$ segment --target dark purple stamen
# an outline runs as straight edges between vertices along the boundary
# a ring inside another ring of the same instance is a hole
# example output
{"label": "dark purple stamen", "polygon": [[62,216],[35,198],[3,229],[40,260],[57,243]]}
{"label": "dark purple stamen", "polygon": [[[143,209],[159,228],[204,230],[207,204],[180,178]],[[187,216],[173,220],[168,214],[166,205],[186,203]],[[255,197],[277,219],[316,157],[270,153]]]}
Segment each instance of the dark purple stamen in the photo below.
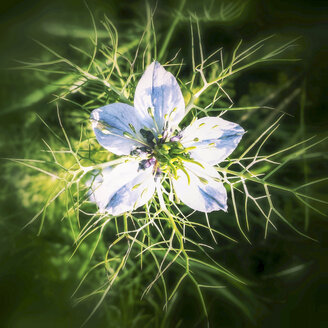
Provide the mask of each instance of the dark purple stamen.
{"label": "dark purple stamen", "polygon": [[165,129],[162,135],[162,138],[160,139],[160,143],[163,143],[161,144],[165,143],[166,140],[168,135],[168,131],[166,130]]}
{"label": "dark purple stamen", "polygon": [[154,157],[150,157],[152,158],[148,159],[148,162],[151,164],[149,165],[154,165],[156,162],[156,158]]}
{"label": "dark purple stamen", "polygon": [[140,161],[138,170],[144,170],[148,168],[156,163],[156,160],[153,156],[152,158]]}
{"label": "dark purple stamen", "polygon": [[151,153],[151,148],[147,147],[139,147],[135,149],[130,152],[130,155],[135,156],[140,156],[147,155]]}
{"label": "dark purple stamen", "polygon": [[158,166],[157,169],[155,173],[155,179],[159,178],[162,174],[162,172],[160,168]]}
{"label": "dark purple stamen", "polygon": [[181,140],[182,136],[183,135],[179,134],[178,135],[171,137],[170,140],[172,142],[176,142],[180,140]]}

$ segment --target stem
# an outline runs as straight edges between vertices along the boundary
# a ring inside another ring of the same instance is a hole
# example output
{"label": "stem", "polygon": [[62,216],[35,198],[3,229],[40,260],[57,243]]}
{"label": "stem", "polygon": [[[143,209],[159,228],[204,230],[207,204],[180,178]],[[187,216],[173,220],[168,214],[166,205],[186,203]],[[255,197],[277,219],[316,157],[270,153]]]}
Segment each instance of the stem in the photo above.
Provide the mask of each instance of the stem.
{"label": "stem", "polygon": [[[169,42],[176,27],[180,20],[181,15],[176,15],[176,16],[168,32],[164,41],[158,57],[159,62],[160,61],[164,55],[165,52],[168,46]],[[179,8],[179,12],[181,12],[185,4],[186,0],[181,0],[181,3]]]}
{"label": "stem", "polygon": [[219,171],[223,172],[237,176],[246,180],[248,180],[265,185],[278,189],[293,193],[295,194],[295,190],[294,190],[290,188],[279,185],[265,181],[263,181],[260,179],[252,177],[248,175],[243,174],[238,172],[223,168],[218,168]]}
{"label": "stem", "polygon": [[124,234],[127,234],[128,230],[128,227],[127,216],[125,212],[123,217],[124,223]]}
{"label": "stem", "polygon": [[180,231],[176,225],[175,221],[171,214],[167,208],[164,201],[162,192],[160,189],[160,183],[157,183],[156,186],[157,194],[159,198],[160,204],[163,211],[164,211],[168,218],[173,230],[178,238],[180,243],[180,249],[183,254],[184,254],[186,262],[186,273],[189,274],[189,257],[185,250],[183,242],[184,237],[182,235]]}

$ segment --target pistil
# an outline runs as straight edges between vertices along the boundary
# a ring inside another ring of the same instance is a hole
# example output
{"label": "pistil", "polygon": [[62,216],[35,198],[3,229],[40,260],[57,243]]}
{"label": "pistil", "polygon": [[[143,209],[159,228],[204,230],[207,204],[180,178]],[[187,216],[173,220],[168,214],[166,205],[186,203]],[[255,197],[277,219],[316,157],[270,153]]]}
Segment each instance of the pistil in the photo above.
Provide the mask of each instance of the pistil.
{"label": "pistil", "polygon": [[144,158],[140,161],[139,169],[145,169],[151,166],[154,166],[154,174],[158,176],[164,173],[176,179],[178,178],[178,170],[182,171],[186,174],[189,184],[190,182],[190,176],[184,166],[185,162],[192,163],[203,167],[200,163],[192,159],[189,152],[197,147],[184,147],[180,141],[182,137],[178,134],[170,138],[164,135],[167,133],[160,134],[155,137],[152,131],[145,128],[140,130],[140,133],[146,141],[149,147],[141,147],[134,150],[131,154],[137,156]]}

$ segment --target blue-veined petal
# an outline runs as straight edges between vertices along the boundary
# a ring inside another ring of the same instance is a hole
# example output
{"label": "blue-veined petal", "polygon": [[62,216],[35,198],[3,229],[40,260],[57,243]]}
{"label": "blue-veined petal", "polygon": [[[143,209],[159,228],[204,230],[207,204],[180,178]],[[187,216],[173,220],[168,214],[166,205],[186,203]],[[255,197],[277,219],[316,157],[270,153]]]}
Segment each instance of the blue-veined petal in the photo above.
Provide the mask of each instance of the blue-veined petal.
{"label": "blue-veined petal", "polygon": [[179,86],[174,76],[163,68],[157,61],[149,65],[141,78],[136,88],[134,99],[134,106],[149,123],[151,120],[148,113],[148,107],[153,111],[156,124],[152,123],[159,134],[162,133],[166,122],[169,122],[169,126],[172,128],[178,127],[177,126],[185,114],[185,103]]}
{"label": "blue-veined petal", "polygon": [[227,192],[222,182],[220,182],[220,176],[214,168],[202,163],[204,168],[192,163],[185,163],[185,169],[187,174],[182,170],[178,170],[178,179],[172,179],[173,186],[178,198],[185,204],[191,208],[203,212],[210,212],[220,210],[227,211]]}
{"label": "blue-veined petal", "polygon": [[154,193],[155,187],[154,178],[152,172],[154,167],[150,167],[146,169],[139,169],[139,161],[130,161],[116,166],[112,168],[108,168],[103,170],[101,179],[96,179],[91,188],[92,194],[90,199],[95,201],[101,213],[108,213],[114,215],[119,215],[137,208],[147,203],[151,198]]}
{"label": "blue-veined petal", "polygon": [[102,146],[111,152],[118,155],[128,155],[136,147],[144,146],[145,142],[139,131],[145,127],[138,112],[134,107],[121,103],[114,103],[109,105],[93,110],[90,117],[96,137],[101,146]]}
{"label": "blue-veined petal", "polygon": [[189,126],[181,132],[182,138],[180,141],[185,147],[197,147],[190,152],[192,158],[206,162],[212,165],[219,163],[232,153],[237,146],[245,132],[241,126],[235,123],[216,117],[205,117],[195,121],[192,125]]}

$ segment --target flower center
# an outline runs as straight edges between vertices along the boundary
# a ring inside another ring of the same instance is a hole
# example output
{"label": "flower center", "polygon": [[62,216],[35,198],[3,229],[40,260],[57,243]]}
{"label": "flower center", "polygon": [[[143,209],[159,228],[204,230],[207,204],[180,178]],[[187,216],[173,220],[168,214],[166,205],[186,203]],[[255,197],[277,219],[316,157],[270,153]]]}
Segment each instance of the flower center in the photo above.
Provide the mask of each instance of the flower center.
{"label": "flower center", "polygon": [[140,163],[140,169],[145,169],[153,165],[154,167],[154,173],[158,175],[164,173],[177,178],[177,171],[180,169],[185,172],[189,181],[189,176],[184,167],[184,162],[191,162],[201,165],[194,161],[190,156],[190,151],[196,147],[191,147],[185,148],[180,141],[181,137],[177,135],[167,139],[168,136],[158,135],[156,139],[152,132],[141,128],[140,132],[145,140],[147,141],[148,147],[141,147],[134,150],[131,154],[142,157],[143,159]]}
{"label": "flower center", "polygon": [[159,141],[155,146],[153,150],[153,155],[157,162],[158,168],[164,173],[177,177],[177,169],[185,170],[183,163],[185,161],[193,161],[190,157],[189,151],[195,147],[186,148],[178,141],[171,141],[163,143]]}

